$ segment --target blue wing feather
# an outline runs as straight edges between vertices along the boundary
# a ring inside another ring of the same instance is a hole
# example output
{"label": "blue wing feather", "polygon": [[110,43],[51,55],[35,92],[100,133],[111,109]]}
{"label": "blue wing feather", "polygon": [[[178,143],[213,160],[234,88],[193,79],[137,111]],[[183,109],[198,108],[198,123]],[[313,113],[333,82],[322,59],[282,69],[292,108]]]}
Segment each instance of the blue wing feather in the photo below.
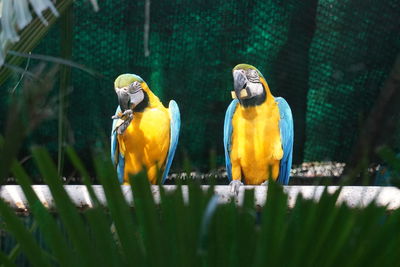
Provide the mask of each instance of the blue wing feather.
{"label": "blue wing feather", "polygon": [[[114,165],[117,169],[118,178],[121,184],[123,182],[124,168],[124,157],[119,153],[118,146],[117,132],[115,131],[116,125],[118,119],[114,119],[113,121],[111,135],[111,158]],[[120,112],[121,112],[120,106],[118,106],[116,110],[115,115],[116,115]]]}
{"label": "blue wing feather", "polygon": [[234,99],[228,107],[225,115],[224,126],[224,137],[223,141],[224,143],[225,157],[226,169],[229,181],[232,181],[232,167],[230,158],[231,146],[231,137],[233,128],[232,123],[232,118],[235,111],[238,103],[238,99]]}
{"label": "blue wing feather", "polygon": [[274,99],[278,102],[278,105],[280,114],[280,118],[279,125],[282,145],[283,151],[283,157],[280,162],[280,165],[278,181],[279,182],[284,185],[288,184],[290,177],[290,172],[292,164],[293,145],[294,133],[293,120],[291,110],[288,104],[284,98],[278,97]]}
{"label": "blue wing feather", "polygon": [[180,113],[179,108],[177,104],[173,99],[169,103],[169,110],[171,118],[170,127],[170,143],[166,162],[165,169],[163,173],[162,180],[161,180],[163,185],[164,184],[174,157],[174,156],[178,142],[179,137],[180,125],[181,121],[180,120]]}

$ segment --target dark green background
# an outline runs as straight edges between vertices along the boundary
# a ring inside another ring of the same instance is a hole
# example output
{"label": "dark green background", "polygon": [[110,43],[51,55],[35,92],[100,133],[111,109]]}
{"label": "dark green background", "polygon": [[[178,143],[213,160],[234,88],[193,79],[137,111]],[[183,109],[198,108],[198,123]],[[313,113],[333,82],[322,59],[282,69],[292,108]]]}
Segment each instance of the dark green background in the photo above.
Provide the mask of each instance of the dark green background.
{"label": "dark green background", "polygon": [[[321,160],[345,161],[356,138],[358,129],[371,107],[400,50],[400,2],[394,0],[382,1],[362,0],[354,1],[221,1],[151,1],[149,42],[150,56],[144,57],[144,1],[100,1],[100,12],[95,13],[88,1],[79,0],[74,3],[73,48],[73,60],[101,73],[104,77],[93,77],[79,70],[72,70],[73,91],[68,95],[68,111],[69,131],[66,140],[73,144],[82,155],[89,155],[92,148],[108,138],[112,116],[117,105],[117,100],[113,87],[113,81],[120,73],[134,73],[141,76],[167,106],[170,99],[176,100],[181,110],[182,125],[175,169],[179,168],[183,154],[187,154],[197,168],[208,169],[210,152],[216,151],[219,165],[223,165],[223,153],[222,134],[224,113],[231,100],[230,93],[232,86],[231,70],[237,63],[248,63],[257,67],[265,75],[274,96],[283,96],[291,106],[295,122],[295,162]],[[28,143],[46,144],[53,152],[57,147],[57,123],[51,120],[35,132]],[[34,52],[58,56],[60,52],[60,32],[57,24]],[[3,93],[2,103],[7,102],[7,93]],[[13,85],[9,83],[1,91],[5,92]]]}

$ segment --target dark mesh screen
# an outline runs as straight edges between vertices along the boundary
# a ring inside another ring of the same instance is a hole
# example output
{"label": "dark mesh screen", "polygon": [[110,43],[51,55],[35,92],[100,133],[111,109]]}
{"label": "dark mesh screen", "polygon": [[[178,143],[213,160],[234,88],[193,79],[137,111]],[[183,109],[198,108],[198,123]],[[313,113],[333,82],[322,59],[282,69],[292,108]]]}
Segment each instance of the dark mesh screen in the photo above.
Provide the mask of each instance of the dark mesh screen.
{"label": "dark mesh screen", "polygon": [[[179,168],[182,156],[185,152],[198,168],[208,168],[210,151],[216,151],[219,165],[223,165],[223,152],[222,135],[224,113],[231,100],[230,93],[232,82],[231,70],[237,63],[248,63],[254,65],[264,74],[274,95],[285,97],[292,109],[295,122],[295,162],[315,160],[345,160],[356,137],[359,128],[390,70],[396,55],[400,50],[400,10],[399,1],[312,1],[151,1],[149,39],[148,48],[151,55],[145,56],[144,39],[145,1],[100,1],[100,13],[93,12],[89,2],[80,0],[74,3],[74,25],[73,60],[100,72],[104,77],[93,77],[79,70],[73,70],[73,92],[69,95],[68,116],[70,130],[68,138],[82,154],[109,137],[111,118],[117,105],[117,98],[113,90],[113,81],[119,74],[128,72],[140,75],[167,106],[170,99],[176,100],[181,110],[182,127],[175,168]],[[36,53],[59,55],[59,33],[57,25],[36,49]],[[51,138],[52,142],[44,142],[56,150],[56,124],[49,123],[38,131],[32,141]]]}

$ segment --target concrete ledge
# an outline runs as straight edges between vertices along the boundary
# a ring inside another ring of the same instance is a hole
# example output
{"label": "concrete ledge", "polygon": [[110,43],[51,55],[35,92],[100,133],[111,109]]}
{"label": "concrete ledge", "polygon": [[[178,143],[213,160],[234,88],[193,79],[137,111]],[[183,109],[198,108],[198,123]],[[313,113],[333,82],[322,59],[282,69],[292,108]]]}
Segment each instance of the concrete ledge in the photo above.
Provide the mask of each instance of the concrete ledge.
{"label": "concrete ledge", "polygon": [[[393,210],[400,207],[400,190],[395,187],[379,187],[347,186],[342,188],[338,199],[338,203],[346,203],[349,207],[358,208],[365,207],[373,201],[379,206],[384,206],[389,210]],[[244,190],[255,189],[255,204],[261,206],[265,204],[267,190],[267,186],[241,186],[238,196],[234,196],[230,191],[230,187],[225,185],[215,186],[215,193],[219,195],[219,203],[226,203],[234,201],[236,204],[241,205],[243,200]],[[21,188],[17,185],[6,185],[0,187],[0,197],[6,201],[12,208],[23,211],[28,210],[29,206]],[[293,207],[299,194],[304,198],[318,200],[326,186],[284,186],[284,190],[288,195],[288,206]],[[89,208],[93,206],[91,199],[85,186],[81,185],[64,185],[66,191],[78,208]],[[33,185],[32,187],[40,200],[45,206],[51,209],[56,208],[49,189],[46,185]],[[104,205],[106,204],[104,192],[102,186],[94,184],[93,188],[98,198]],[[134,205],[130,186],[121,186],[122,190],[127,201],[130,205]],[[152,190],[155,201],[159,204],[160,198],[158,186],[152,186]],[[188,186],[182,186],[184,200],[188,201]],[[176,190],[176,185],[165,185],[164,188],[167,192]],[[340,188],[337,186],[327,186],[327,192],[332,193]],[[204,185],[201,189],[207,190],[210,186]]]}

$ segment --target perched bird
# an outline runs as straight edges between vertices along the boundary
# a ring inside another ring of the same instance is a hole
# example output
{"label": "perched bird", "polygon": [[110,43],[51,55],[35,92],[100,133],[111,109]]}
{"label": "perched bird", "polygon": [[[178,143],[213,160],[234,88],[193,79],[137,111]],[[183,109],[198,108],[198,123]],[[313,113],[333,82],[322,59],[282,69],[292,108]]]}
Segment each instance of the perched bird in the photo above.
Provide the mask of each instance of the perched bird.
{"label": "perched bird", "polygon": [[243,184],[254,185],[266,184],[269,179],[277,180],[282,184],[288,184],[292,162],[293,138],[293,121],[290,107],[283,98],[273,96],[265,79],[258,69],[248,64],[239,64],[233,68],[234,89],[231,93],[233,99],[226,112],[224,124],[224,144],[226,168],[232,191],[238,193],[239,186]]}
{"label": "perched bird", "polygon": [[174,100],[170,100],[168,109],[164,107],[160,100],[149,88],[145,81],[139,76],[132,74],[122,74],[115,79],[114,86],[118,99],[119,105],[113,118],[113,122],[111,136],[111,154],[112,160],[117,169],[119,181],[125,184],[129,183],[129,174],[135,174],[141,171],[144,166],[146,169],[149,181],[153,184],[159,183],[157,182],[158,171],[163,169],[161,183],[164,183],[172,162],[177,145],[179,136],[180,124],[180,114],[178,106]]}

